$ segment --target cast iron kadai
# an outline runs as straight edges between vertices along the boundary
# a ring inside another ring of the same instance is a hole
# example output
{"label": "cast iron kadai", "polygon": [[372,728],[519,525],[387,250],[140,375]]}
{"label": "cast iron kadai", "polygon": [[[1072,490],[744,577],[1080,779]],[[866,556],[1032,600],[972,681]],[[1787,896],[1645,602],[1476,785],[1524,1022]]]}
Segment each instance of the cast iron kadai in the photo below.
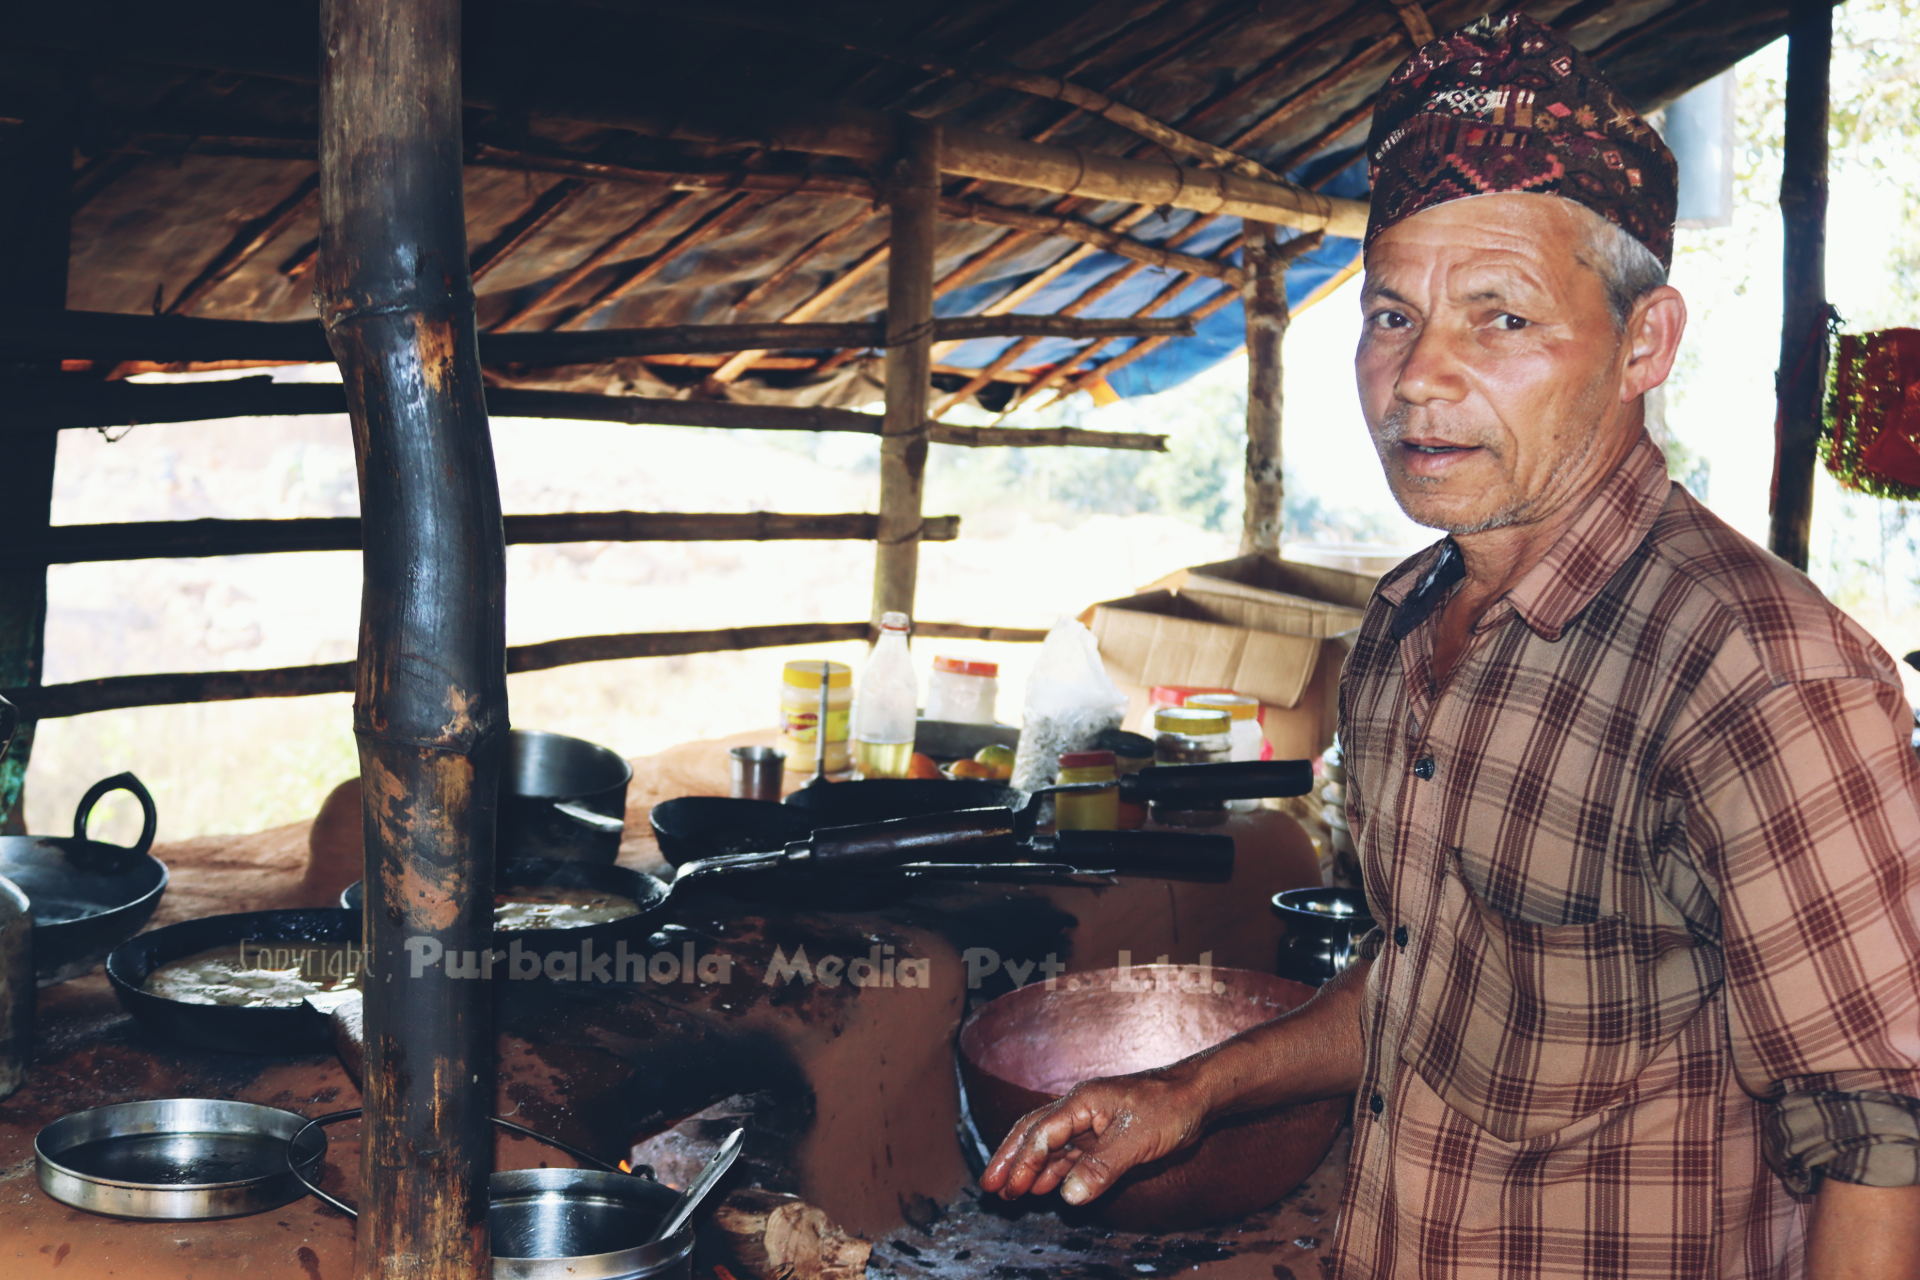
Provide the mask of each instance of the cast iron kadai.
{"label": "cast iron kadai", "polygon": [[[115,946],[136,933],[154,913],[168,883],[168,869],[149,853],[158,824],[153,798],[134,774],[122,773],[93,783],[76,808],[73,837],[0,836],[0,875],[16,883],[30,900],[34,925],[34,966],[39,985],[44,986],[84,974],[100,963]],[[89,839],[85,831],[97,801],[117,790],[126,790],[140,802],[143,818],[140,836],[131,848]]]}
{"label": "cast iron kadai", "polygon": [[[1059,785],[1028,793],[1000,783],[981,780],[916,780],[872,779],[835,784],[811,785],[789,795],[783,803],[812,812],[821,826],[840,826],[937,812],[997,806],[1029,812],[1034,797],[1061,792]],[[1306,795],[1314,786],[1310,760],[1275,760],[1175,766],[1153,766],[1119,778],[1121,800],[1134,803],[1156,802],[1177,809],[1183,801],[1205,804],[1216,801]],[[1072,784],[1091,792],[1113,784]]]}
{"label": "cast iron kadai", "polygon": [[[489,1183],[493,1278],[501,1280],[689,1280],[694,1234],[690,1224],[683,1222],[659,1241],[652,1238],[681,1200],[681,1194],[656,1182],[651,1168],[642,1164],[627,1174],[583,1150],[495,1116],[493,1124],[555,1148],[592,1168],[539,1168],[492,1173]],[[306,1190],[335,1208],[357,1219],[357,1210],[293,1170]],[[296,1137],[363,1114],[357,1107],[311,1119]],[[287,1145],[287,1163],[292,1169],[295,1147]]]}
{"label": "cast iron kadai", "polygon": [[41,1188],[55,1200],[80,1210],[123,1218],[177,1220],[225,1218],[272,1210],[306,1194],[297,1169],[315,1166],[326,1150],[324,1131],[310,1131],[303,1116],[277,1108],[230,1100],[183,1098],[118,1103],[68,1114],[46,1125],[35,1138],[36,1169]]}
{"label": "cast iron kadai", "polygon": [[496,846],[502,861],[569,860],[610,863],[616,859],[624,826],[625,800],[632,768],[618,753],[590,741],[549,732],[517,729],[510,732],[503,775],[498,794],[498,828]]}

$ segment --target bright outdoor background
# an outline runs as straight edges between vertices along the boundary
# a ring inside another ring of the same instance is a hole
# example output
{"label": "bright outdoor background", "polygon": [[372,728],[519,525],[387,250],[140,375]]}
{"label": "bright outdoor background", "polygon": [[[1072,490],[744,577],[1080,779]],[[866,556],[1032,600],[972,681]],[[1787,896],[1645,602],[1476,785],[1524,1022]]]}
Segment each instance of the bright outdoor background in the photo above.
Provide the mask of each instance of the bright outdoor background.
{"label": "bright outdoor background", "polygon": [[[1169,455],[1059,450],[932,450],[926,511],[963,516],[963,540],[923,549],[919,617],[1038,628],[1182,566],[1233,555],[1239,521],[1245,366],[1238,358],[1170,393],[1095,410],[1083,397],[1009,421],[1169,433]],[[1686,345],[1666,402],[1670,468],[1736,528],[1765,542],[1778,347],[1780,226],[1776,204],[1786,49],[1780,43],[1739,67],[1739,172],[1734,226],[1680,232],[1674,278],[1693,310]],[[129,673],[291,665],[351,658],[358,614],[358,554],[330,553],[55,567],[49,575],[48,683]],[[30,829],[58,833],[91,780],[131,768],[159,801],[162,839],[261,828],[310,816],[328,789],[356,771],[348,695],[110,712],[40,724],[27,791]],[[878,484],[873,440],[496,419],[494,437],[505,510],[519,513],[624,509],[871,511]],[[602,544],[509,548],[509,643],[583,634],[865,618],[873,554],[866,543]],[[1920,0],[1853,0],[1837,12],[1828,294],[1852,331],[1920,323]],[[61,437],[54,522],[356,515],[358,499],[344,418],[240,420]],[[864,646],[846,645],[595,664],[510,678],[513,723],[585,736],[629,754],[772,723],[781,663],[796,655],[858,662]],[[1285,344],[1289,539],[1415,548],[1431,540],[1392,504],[1355,405],[1350,373],[1357,283],[1298,316]],[[1920,646],[1920,514],[1906,505],[1841,494],[1822,474],[1814,513],[1813,577],[1897,656]],[[1001,718],[1017,722],[1021,687],[1036,647],[916,642],[923,669],[937,648],[1002,662]],[[124,810],[97,831],[126,839]]]}

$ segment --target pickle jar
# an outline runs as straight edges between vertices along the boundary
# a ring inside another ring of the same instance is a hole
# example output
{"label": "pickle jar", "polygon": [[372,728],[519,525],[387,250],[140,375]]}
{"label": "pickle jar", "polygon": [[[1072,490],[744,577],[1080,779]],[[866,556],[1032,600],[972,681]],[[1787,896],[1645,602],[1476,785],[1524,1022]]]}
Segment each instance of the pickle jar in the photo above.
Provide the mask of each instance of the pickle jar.
{"label": "pickle jar", "polygon": [[818,768],[817,745],[820,738],[820,697],[823,680],[828,689],[825,731],[825,772],[829,775],[846,775],[852,766],[849,745],[850,713],[853,697],[852,669],[845,664],[816,660],[794,660],[785,664],[781,689],[780,749],[787,757],[787,769],[801,776],[812,776]]}
{"label": "pickle jar", "polygon": [[[1185,707],[1160,709],[1154,716],[1154,742],[1155,766],[1174,767],[1230,762],[1231,758],[1231,720],[1224,710]],[[1183,799],[1169,802],[1155,801],[1150,806],[1151,819],[1158,824],[1185,826],[1211,826],[1225,822],[1228,815],[1224,801]]]}
{"label": "pickle jar", "polygon": [[1119,824],[1119,799],[1118,776],[1115,754],[1110,751],[1095,750],[1062,754],[1058,758],[1060,784],[1109,783],[1103,790],[1080,793],[1062,793],[1055,796],[1055,830],[1116,830]]}
{"label": "pickle jar", "polygon": [[[1154,748],[1152,740],[1146,736],[1117,729],[1108,729],[1095,739],[1094,749],[1113,751],[1117,772],[1120,777],[1136,773],[1154,764]],[[1147,808],[1144,802],[1126,800],[1123,796],[1118,802],[1118,827],[1124,831],[1141,828],[1147,820]]]}

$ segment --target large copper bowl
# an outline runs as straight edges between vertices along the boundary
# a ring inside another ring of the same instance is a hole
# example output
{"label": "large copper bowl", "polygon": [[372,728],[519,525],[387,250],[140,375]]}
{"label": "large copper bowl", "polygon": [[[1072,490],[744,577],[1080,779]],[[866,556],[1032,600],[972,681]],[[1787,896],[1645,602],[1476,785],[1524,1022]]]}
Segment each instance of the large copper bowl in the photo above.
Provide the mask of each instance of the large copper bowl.
{"label": "large copper bowl", "polygon": [[[962,1027],[958,1043],[960,1070],[969,1108],[982,1140],[997,1146],[1022,1115],[1062,1096],[1080,1081],[1147,1070],[1170,1064],[1295,1008],[1315,994],[1309,986],[1261,972],[1156,964],[1062,976],[1050,992],[1045,982],[1032,983],[982,1006]],[[1106,1224],[1128,1230],[1176,1230],[1242,1218],[1279,1200],[1307,1177],[1327,1154],[1348,1104],[1344,1098],[1239,1115],[1213,1125],[1197,1145],[1165,1159],[1137,1167],[1096,1203]]]}

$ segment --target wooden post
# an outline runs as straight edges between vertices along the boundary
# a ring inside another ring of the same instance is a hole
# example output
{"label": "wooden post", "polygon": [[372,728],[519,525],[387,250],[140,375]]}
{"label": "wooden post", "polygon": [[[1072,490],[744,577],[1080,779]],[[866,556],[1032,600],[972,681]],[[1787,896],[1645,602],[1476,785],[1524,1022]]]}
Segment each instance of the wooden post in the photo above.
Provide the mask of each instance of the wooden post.
{"label": "wooden post", "polygon": [[1832,16],[1828,0],[1792,0],[1781,201],[1784,226],[1782,343],[1777,378],[1778,414],[1770,550],[1802,571],[1808,563],[1814,479],[1826,372],[1826,303],[1824,281],[1828,195],[1828,135]]}
{"label": "wooden post", "polygon": [[928,412],[931,393],[934,263],[939,195],[941,128],[935,123],[915,120],[905,131],[905,151],[896,166],[890,192],[891,217],[885,374],[885,410],[881,439],[879,516],[872,614],[876,624],[884,612],[913,613],[921,532],[924,471],[928,450]]}
{"label": "wooden post", "polygon": [[361,1280],[481,1280],[491,1274],[487,1222],[495,1087],[490,995],[495,797],[506,744],[503,527],[480,372],[461,183],[460,6],[458,0],[323,0],[321,90],[322,223],[317,278],[323,324],[345,382],[361,489],[364,586],[354,714],[364,790],[369,981],[365,1002],[366,1049],[358,1268]]}
{"label": "wooden post", "polygon": [[1242,299],[1245,313],[1248,372],[1245,502],[1240,553],[1279,557],[1283,530],[1282,419],[1283,415],[1282,344],[1290,319],[1285,290],[1286,264],[1275,251],[1273,225],[1248,221],[1244,226]]}
{"label": "wooden post", "polygon": [[[61,311],[66,306],[73,155],[66,111],[57,109],[16,129],[0,169],[6,180],[0,183],[0,295],[14,311]],[[7,441],[7,459],[0,467],[0,547],[22,548],[44,542],[49,527],[57,432],[15,435]],[[35,686],[42,681],[47,572],[43,564],[16,564],[0,567],[0,687]],[[34,720],[23,718],[10,748],[0,759],[0,834],[24,834],[24,784],[34,736]],[[59,369],[57,361],[0,365],[0,416],[11,416],[19,405],[7,382]]]}

